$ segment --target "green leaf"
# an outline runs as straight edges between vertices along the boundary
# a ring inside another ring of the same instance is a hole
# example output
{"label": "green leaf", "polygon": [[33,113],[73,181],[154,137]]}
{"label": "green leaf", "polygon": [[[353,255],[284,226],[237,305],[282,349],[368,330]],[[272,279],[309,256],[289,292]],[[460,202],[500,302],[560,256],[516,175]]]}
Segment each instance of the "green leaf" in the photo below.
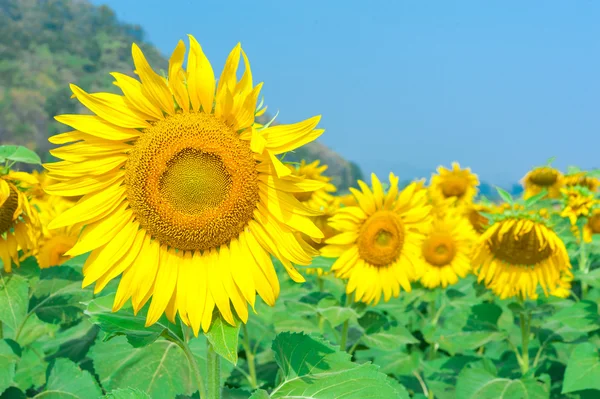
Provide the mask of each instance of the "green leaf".
{"label": "green leaf", "polygon": [[14,341],[10,342],[6,340],[0,340],[0,393],[7,389],[9,386],[13,385],[15,374],[16,366],[19,361],[18,347],[14,346]]}
{"label": "green leaf", "polygon": [[513,380],[506,378],[499,378],[482,368],[465,368],[459,375],[456,387],[456,397],[463,399],[512,399],[516,398],[531,399],[549,399],[549,387],[532,378],[525,378],[518,380]]}
{"label": "green leaf", "polygon": [[589,342],[585,342],[578,345],[573,351],[570,357],[565,371],[563,385],[562,393],[566,393],[590,389],[600,390],[600,357],[595,346]]}
{"label": "green leaf", "polygon": [[365,335],[362,337],[362,341],[369,347],[381,349],[381,350],[396,351],[404,346],[408,344],[414,344],[420,342],[404,327],[400,326],[396,326],[383,331],[371,334]]}
{"label": "green leaf", "polygon": [[57,359],[54,364],[50,372],[46,386],[45,391],[38,394],[33,398],[56,399],[72,399],[74,398],[87,399],[101,398],[102,392],[93,376],[87,371],[82,370],[75,364],[69,360],[65,359]]}
{"label": "green leaf", "polygon": [[527,208],[531,207],[547,196],[547,190],[542,190],[541,192],[525,200],[524,203],[525,207]]}
{"label": "green leaf", "polygon": [[281,383],[271,392],[270,397],[274,399],[279,398],[298,397],[326,399],[332,399],[342,397],[346,399],[364,399],[376,393],[377,397],[386,398],[401,398],[408,399],[408,394],[402,386],[384,374],[378,371],[378,367],[370,363],[356,364],[350,360],[350,355],[333,347],[321,339],[303,334],[280,333],[273,342],[272,349],[275,354],[275,359],[281,370]]}
{"label": "green leaf", "polygon": [[236,365],[238,360],[238,340],[241,321],[236,320],[236,326],[232,326],[222,319],[223,318],[219,316],[214,318],[213,322],[208,332],[205,334],[217,354],[234,365]]}
{"label": "green leaf", "polygon": [[164,315],[154,324],[145,328],[147,307],[146,305],[136,316],[134,313],[130,303],[127,304],[116,313],[112,313],[112,305],[114,301],[114,293],[106,296],[100,297],[88,302],[84,313],[89,316],[91,321],[96,324],[104,331],[109,334],[116,335],[125,335],[128,341],[132,346],[137,347],[148,345],[152,343],[161,336],[169,337],[174,340],[183,340],[183,335],[180,326],[170,323]]}
{"label": "green leaf", "polygon": [[337,300],[333,298],[327,297],[320,300],[317,306],[317,310],[334,328],[342,324],[346,321],[353,317],[355,318],[358,316],[355,310],[351,308],[347,307],[341,306]]}
{"label": "green leaf", "polygon": [[25,147],[13,145],[0,145],[0,162],[5,162],[6,160],[15,162],[19,162],[31,164],[41,164],[41,160],[38,155],[34,152]]}
{"label": "green leaf", "polygon": [[48,363],[44,359],[43,354],[31,348],[25,348],[21,356],[21,359],[17,366],[15,377],[16,386],[25,391],[31,388],[37,388],[45,384],[46,380],[46,371]]}
{"label": "green leaf", "polygon": [[24,319],[27,313],[29,298],[29,288],[27,280],[23,277],[13,274],[6,275],[0,271],[0,321],[13,330],[16,330]]}
{"label": "green leaf", "polygon": [[112,391],[108,393],[102,398],[109,399],[151,399],[151,397],[146,393],[138,389],[129,388],[127,389],[117,389]]}
{"label": "green leaf", "polygon": [[153,398],[173,398],[179,394],[189,395],[197,390],[193,381],[186,357],[180,347],[171,341],[160,339],[146,346],[135,348],[131,346],[123,336],[117,336],[107,341],[97,340],[88,355],[93,361],[95,372],[99,377],[101,385],[107,390],[134,388],[147,393]]}
{"label": "green leaf", "polygon": [[587,334],[600,328],[597,303],[586,300],[582,300],[560,310],[550,317],[541,325],[540,338],[544,343],[553,340],[562,340],[565,342],[571,342],[578,339],[587,337]]}
{"label": "green leaf", "polygon": [[270,397],[267,391],[260,389],[256,391],[247,399],[270,399]]}
{"label": "green leaf", "polygon": [[508,192],[501,188],[496,186],[496,189],[500,197],[507,203],[512,205],[514,202],[513,198],[512,197]]}

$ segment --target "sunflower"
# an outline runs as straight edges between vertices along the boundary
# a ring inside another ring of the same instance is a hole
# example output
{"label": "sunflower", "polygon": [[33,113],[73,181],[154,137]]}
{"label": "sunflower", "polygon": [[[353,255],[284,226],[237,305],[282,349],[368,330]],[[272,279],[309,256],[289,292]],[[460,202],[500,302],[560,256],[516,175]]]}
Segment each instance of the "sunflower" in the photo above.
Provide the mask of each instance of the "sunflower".
{"label": "sunflower", "polygon": [[600,234],[600,207],[595,207],[591,212],[586,223],[583,228],[583,238],[584,242],[588,243],[592,242],[592,236]]}
{"label": "sunflower", "polygon": [[[296,149],[320,136],[324,131],[316,128],[319,116],[295,124],[260,127],[254,125],[259,94],[262,84],[254,85],[248,58],[239,44],[230,52],[217,85],[212,67],[195,38],[190,35],[190,51],[187,58],[187,70],[183,69],[186,46],[181,40],[169,59],[168,80],[155,73],[137,45],[132,45],[133,61],[140,80],[118,73],[111,74],[124,95],[103,93],[89,94],[75,85],[70,85],[75,97],[95,115],[60,115],[57,120],[76,130],[51,137],[53,144],[74,143],[51,151],[61,162],[45,165],[51,177],[60,181],[45,190],[51,194],[64,196],[83,195],[76,205],[59,215],[48,227],[85,226],[76,245],[65,255],[74,256],[92,251],[85,264],[83,287],[95,283],[95,293],[100,291],[113,279],[122,274],[112,310],[119,310],[130,298],[136,312],[152,298],[145,323],[152,326],[164,312],[172,322],[177,315],[198,334],[200,328],[207,332],[211,324],[215,307],[228,323],[235,324],[234,312],[244,324],[248,318],[248,303],[254,308],[257,293],[269,305],[274,305],[280,288],[270,254],[279,259],[293,280],[301,283],[305,280],[292,264],[307,265],[318,252],[294,234],[299,231],[313,238],[323,238],[322,233],[308,217],[319,214],[297,201],[293,194],[321,189],[324,183],[296,177],[276,156]],[[236,73],[242,57],[245,71],[239,80]]]}
{"label": "sunflower", "polygon": [[453,161],[451,170],[441,166],[437,168],[438,174],[432,174],[429,190],[432,202],[437,205],[448,199],[456,199],[456,205],[459,206],[470,204],[477,193],[477,187],[479,184],[478,175],[471,173],[470,168],[461,169],[459,163]]}
{"label": "sunflower", "polygon": [[600,180],[594,177],[588,175],[584,172],[579,172],[565,175],[563,179],[563,183],[565,187],[582,186],[586,188],[593,193],[597,191],[600,185]]}
{"label": "sunflower", "polygon": [[464,215],[469,222],[476,233],[480,234],[484,232],[487,228],[490,222],[488,218],[481,213],[491,213],[495,211],[492,207],[482,204],[478,204],[474,203],[464,208]]}
{"label": "sunflower", "polygon": [[40,220],[42,227],[42,236],[39,243],[38,252],[36,256],[37,261],[40,268],[46,268],[61,265],[72,257],[65,255],[76,243],[79,231],[72,225],[67,226],[52,230],[48,229],[48,225],[59,215],[73,206],[74,202],[70,199],[58,196],[47,195],[43,200],[38,200],[35,204],[39,209]]}
{"label": "sunflower", "polygon": [[324,257],[338,257],[331,269],[337,278],[348,279],[346,291],[349,295],[354,292],[355,300],[367,303],[378,303],[383,293],[385,301],[398,296],[401,288],[407,291],[411,291],[411,284],[419,275],[414,261],[420,252],[425,232],[429,226],[431,206],[427,205],[426,191],[415,192],[416,184],[412,183],[398,195],[398,179],[394,174],[389,175],[390,185],[389,190],[384,194],[382,185],[376,175],[371,174],[372,190],[366,183],[358,181],[361,191],[351,188],[359,205],[341,208],[331,217],[330,225],[341,233],[327,240],[321,252]]}
{"label": "sunflower", "polygon": [[19,267],[19,250],[23,250],[23,258],[32,255],[35,251],[40,233],[40,225],[37,210],[30,204],[28,196],[28,188],[36,184],[35,178],[31,175],[24,172],[9,172],[5,175],[0,174],[0,256],[5,272],[11,272],[13,262]]}
{"label": "sunflower", "polygon": [[295,165],[289,164],[288,166],[295,175],[311,180],[323,182],[323,187],[317,190],[309,192],[298,192],[294,193],[295,197],[306,206],[316,210],[322,210],[330,206],[333,201],[333,197],[332,193],[336,192],[336,187],[331,182],[332,178],[331,178],[322,174],[327,170],[328,165],[319,165],[321,161],[317,160],[309,164],[303,159],[299,165]]}
{"label": "sunflower", "polygon": [[471,269],[470,258],[471,247],[476,237],[476,233],[468,220],[456,211],[446,213],[443,217],[435,218],[427,235],[422,245],[419,260],[421,272],[420,282],[427,288],[434,288],[440,285],[444,288],[457,282],[459,277],[464,278]]}
{"label": "sunflower", "polygon": [[560,216],[562,217],[569,218],[571,225],[575,225],[579,217],[588,215],[592,207],[598,202],[594,197],[593,193],[586,188],[581,186],[571,186],[563,188],[560,190],[563,195],[563,208]]}
{"label": "sunflower", "polygon": [[571,293],[571,285],[574,278],[573,273],[569,270],[567,270],[562,273],[560,278],[557,283],[557,287],[550,292],[550,295],[561,298],[568,298]]}
{"label": "sunflower", "polygon": [[509,215],[503,215],[481,235],[475,245],[472,257],[472,263],[479,282],[484,281],[487,287],[502,299],[519,295],[523,298],[537,299],[536,289],[539,284],[546,296],[551,292],[559,287],[561,277],[571,269],[570,261],[564,244],[555,232],[545,225],[542,218],[514,212]]}
{"label": "sunflower", "polygon": [[538,194],[544,189],[548,189],[548,198],[560,198],[560,189],[562,185],[563,175],[557,170],[549,166],[543,166],[535,168],[526,174],[521,181],[521,183],[524,187],[523,199],[527,199]]}

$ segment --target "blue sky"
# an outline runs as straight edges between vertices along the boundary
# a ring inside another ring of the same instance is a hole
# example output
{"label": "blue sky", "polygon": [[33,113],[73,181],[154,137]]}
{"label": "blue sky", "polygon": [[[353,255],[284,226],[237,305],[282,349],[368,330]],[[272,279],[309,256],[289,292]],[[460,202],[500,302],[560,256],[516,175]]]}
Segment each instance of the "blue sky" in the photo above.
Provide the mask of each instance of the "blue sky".
{"label": "blue sky", "polygon": [[166,56],[188,32],[196,36],[219,74],[229,50],[239,41],[248,54],[256,81],[265,81],[263,93],[271,111],[279,110],[279,121],[288,124],[321,113],[321,127],[326,129],[321,141],[368,172],[386,175],[392,170],[403,179],[428,175],[435,167],[457,161],[472,168],[482,179],[502,186],[519,179],[530,168],[556,156],[555,166],[577,165],[583,168],[600,167],[600,1],[429,1],[403,0],[371,1],[281,0],[277,1],[125,0],[92,0],[112,7],[121,21],[142,25],[148,37]]}

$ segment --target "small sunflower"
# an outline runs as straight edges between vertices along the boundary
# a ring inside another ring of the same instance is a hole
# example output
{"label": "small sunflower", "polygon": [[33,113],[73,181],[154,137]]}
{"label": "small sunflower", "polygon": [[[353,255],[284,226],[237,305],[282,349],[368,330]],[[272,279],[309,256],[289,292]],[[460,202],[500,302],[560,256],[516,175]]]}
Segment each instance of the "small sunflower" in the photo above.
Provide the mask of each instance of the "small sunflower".
{"label": "small sunflower", "polygon": [[561,277],[571,269],[570,261],[564,244],[555,232],[545,225],[541,218],[513,212],[508,215],[504,215],[483,233],[475,245],[472,257],[472,263],[479,282],[484,281],[487,287],[502,299],[519,295],[523,298],[537,299],[536,290],[539,284],[546,296],[558,287]]}
{"label": "small sunflower", "polygon": [[579,217],[586,216],[589,214],[590,210],[598,201],[594,198],[594,194],[586,188],[581,186],[571,186],[560,189],[563,196],[563,208],[560,216],[562,217],[569,218],[571,225],[575,225]]}
{"label": "small sunflower", "polygon": [[288,164],[288,166],[293,173],[300,177],[314,181],[322,182],[323,186],[319,189],[313,191],[307,192],[306,191],[294,193],[295,197],[302,203],[312,209],[319,210],[323,210],[330,206],[333,201],[333,197],[332,193],[336,192],[336,188],[331,182],[333,179],[323,174],[327,169],[328,165],[319,165],[321,161],[317,160],[309,164],[304,160],[302,160],[299,165]]}
{"label": "small sunflower", "polygon": [[416,184],[412,183],[398,195],[398,179],[394,174],[389,175],[390,185],[388,191],[384,193],[382,185],[376,175],[371,174],[372,189],[362,181],[358,181],[361,191],[351,188],[359,206],[342,207],[331,217],[330,225],[342,233],[326,240],[326,246],[321,249],[322,256],[338,258],[331,268],[337,278],[348,279],[346,292],[355,294],[355,300],[367,303],[378,303],[383,293],[385,301],[398,296],[401,288],[407,291],[411,291],[411,284],[418,276],[415,259],[419,256],[425,233],[429,227],[431,206],[427,205],[426,191],[415,192]]}
{"label": "small sunflower", "polygon": [[63,197],[47,195],[43,200],[37,200],[35,204],[39,209],[40,220],[42,227],[42,233],[36,258],[40,268],[47,268],[61,265],[72,257],[65,255],[75,245],[78,239],[79,230],[71,225],[52,230],[48,229],[48,225],[60,214],[74,206],[74,201]]}
{"label": "small sunflower", "polygon": [[563,175],[556,169],[549,166],[543,166],[535,168],[526,174],[521,181],[521,183],[524,187],[523,199],[527,199],[540,193],[544,189],[548,189],[548,198],[560,198],[560,189],[562,185]]}
{"label": "small sunflower", "polygon": [[482,204],[476,204],[474,203],[469,206],[464,208],[464,215],[467,219],[476,233],[481,234],[486,230],[489,225],[490,221],[487,217],[481,213],[491,213],[495,211],[492,207]]}
{"label": "small sunflower", "polygon": [[565,187],[581,186],[586,188],[593,193],[597,192],[600,185],[600,180],[597,178],[588,175],[584,172],[579,172],[565,175],[563,179],[563,183]]}
{"label": "small sunflower", "polygon": [[592,242],[593,235],[600,235],[600,207],[595,207],[591,212],[586,223],[583,228],[583,238],[584,242],[588,243]]}
{"label": "small sunflower", "polygon": [[35,252],[40,234],[40,224],[37,211],[30,203],[28,196],[28,188],[38,183],[33,176],[24,172],[9,172],[4,175],[0,175],[0,260],[1,258],[5,272],[11,272],[13,262],[19,267],[19,250],[23,251],[23,257],[30,256]]}
{"label": "small sunflower", "polygon": [[[133,61],[140,80],[118,73],[111,74],[124,95],[102,93],[90,94],[75,85],[70,85],[75,97],[95,115],[60,115],[57,120],[76,130],[51,137],[53,144],[69,144],[50,152],[64,161],[45,165],[50,177],[60,181],[45,189],[51,194],[63,196],[84,195],[75,206],[59,215],[50,225],[50,229],[72,226],[78,229],[85,225],[76,245],[65,255],[74,256],[92,251],[83,267],[85,287],[95,282],[95,292],[99,292],[112,280],[122,274],[112,310],[117,312],[130,298],[136,312],[151,299],[145,323],[152,325],[165,313],[171,322],[178,315],[197,335],[201,327],[206,332],[211,324],[215,307],[228,323],[235,324],[234,311],[244,324],[248,319],[248,304],[254,307],[257,294],[272,307],[281,289],[270,255],[279,259],[293,280],[303,283],[304,279],[292,264],[309,265],[318,252],[296,235],[298,231],[316,239],[324,236],[309,218],[319,213],[298,202],[294,194],[320,189],[324,184],[295,176],[277,156],[317,139],[324,131],[316,128],[319,116],[292,125],[256,126],[257,102],[262,84],[254,85],[248,58],[239,44],[229,54],[218,83],[211,65],[195,38],[190,35],[190,51],[185,62],[186,45],[180,41],[169,59],[168,80],[154,71],[137,45],[132,46]],[[239,81],[237,73],[241,58],[245,70]]]}
{"label": "small sunflower", "polygon": [[477,193],[477,187],[479,184],[478,175],[471,173],[470,168],[461,169],[459,163],[453,161],[451,170],[441,166],[437,168],[438,174],[432,174],[429,190],[431,198],[434,204],[438,204],[448,199],[455,198],[457,206],[461,206],[466,204],[470,204]]}
{"label": "small sunflower", "polygon": [[443,217],[434,219],[430,229],[422,245],[419,260],[421,272],[420,282],[427,288],[434,288],[440,285],[444,288],[457,282],[459,277],[463,278],[471,271],[470,255],[471,247],[477,235],[468,220],[462,217],[458,212],[447,212]]}

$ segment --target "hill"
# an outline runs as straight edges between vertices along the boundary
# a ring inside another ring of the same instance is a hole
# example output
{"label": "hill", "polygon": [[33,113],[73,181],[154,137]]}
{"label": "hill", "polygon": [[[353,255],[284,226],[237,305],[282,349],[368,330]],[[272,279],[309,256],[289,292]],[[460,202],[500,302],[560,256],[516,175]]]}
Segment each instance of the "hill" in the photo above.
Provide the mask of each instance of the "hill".
{"label": "hill", "polygon": [[[36,150],[45,162],[49,159],[48,149],[52,146],[46,139],[51,135],[65,131],[65,127],[54,121],[53,116],[59,114],[85,112],[79,103],[71,98],[69,83],[75,83],[87,91],[102,91],[120,93],[109,73],[119,71],[133,76],[133,67],[131,57],[131,43],[135,42],[141,47],[149,61],[157,69],[166,69],[168,62],[155,47],[145,41],[144,32],[140,26],[123,23],[117,20],[115,13],[108,6],[95,6],[84,0],[0,0],[0,143],[20,144]],[[310,144],[296,153],[289,156],[289,161],[304,158],[308,160],[320,159],[329,166],[329,173],[343,190],[361,176],[358,166],[346,160],[319,142]]]}

